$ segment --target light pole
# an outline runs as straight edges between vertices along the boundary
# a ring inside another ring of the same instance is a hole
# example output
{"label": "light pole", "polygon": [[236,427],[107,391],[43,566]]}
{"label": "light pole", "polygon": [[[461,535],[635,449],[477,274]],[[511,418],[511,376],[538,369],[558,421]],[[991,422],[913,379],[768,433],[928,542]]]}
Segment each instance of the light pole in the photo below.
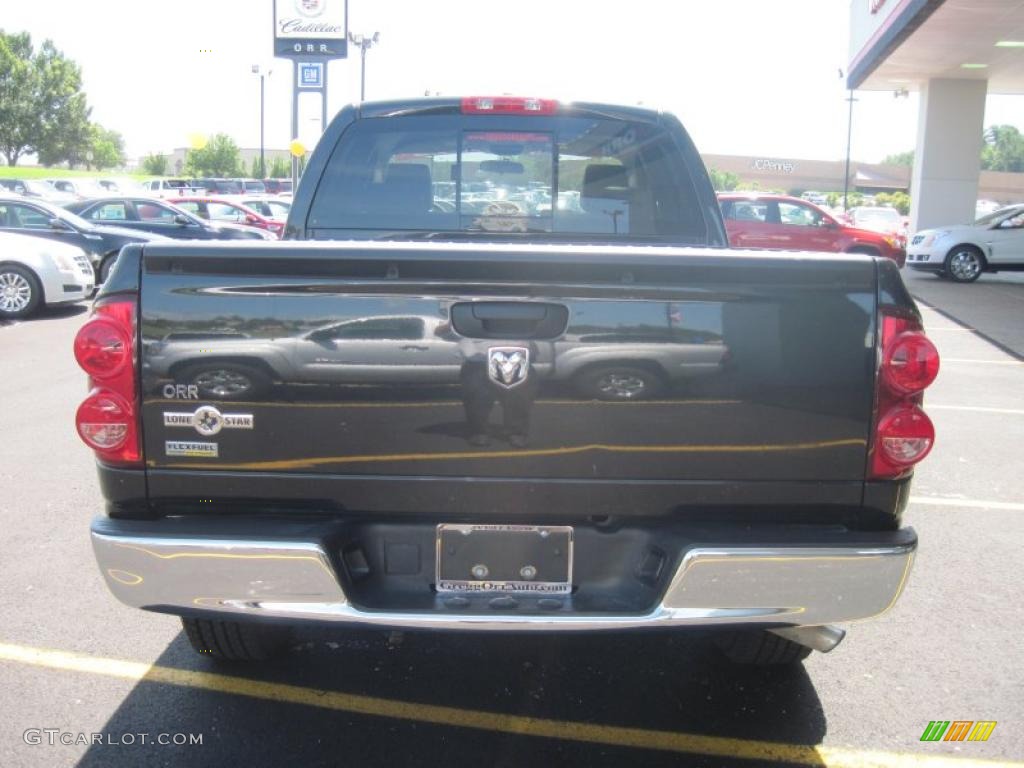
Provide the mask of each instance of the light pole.
{"label": "light pole", "polygon": [[843,201],[844,213],[849,210],[848,201],[850,166],[850,162],[852,131],[852,116],[853,104],[857,99],[853,96],[853,92],[851,89],[846,100],[849,102],[848,119],[848,131],[845,162]]}
{"label": "light pole", "polygon": [[264,128],[265,120],[265,77],[272,74],[272,70],[267,70],[264,74],[258,64],[254,64],[251,68],[252,73],[258,75],[260,79],[260,179],[266,178],[265,151],[265,132]]}
{"label": "light pole", "polygon": [[354,34],[349,32],[349,41],[360,48],[361,60],[361,68],[360,73],[361,77],[360,98],[361,102],[365,100],[365,63],[367,50],[379,42],[379,32],[374,32],[371,38],[361,34]]}

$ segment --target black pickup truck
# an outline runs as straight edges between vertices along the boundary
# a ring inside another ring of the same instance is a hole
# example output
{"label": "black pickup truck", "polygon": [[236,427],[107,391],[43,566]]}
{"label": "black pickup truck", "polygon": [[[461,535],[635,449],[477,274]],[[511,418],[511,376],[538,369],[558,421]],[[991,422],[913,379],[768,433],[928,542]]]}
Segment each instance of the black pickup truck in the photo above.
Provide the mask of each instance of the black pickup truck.
{"label": "black pickup truck", "polygon": [[364,104],[340,111],[321,140],[298,188],[284,243],[146,244],[125,247],[74,347],[92,388],[77,414],[77,431],[96,454],[107,513],[92,523],[92,540],[103,576],[115,596],[131,606],[180,615],[196,650],[226,659],[263,659],[286,641],[288,623],[311,621],[387,628],[556,632],[671,627],[712,632],[729,658],[746,663],[786,663],[836,646],[844,632],[832,625],[873,617],[891,607],[905,585],[916,547],[916,533],[901,524],[914,465],[930,451],[935,431],[920,405],[939,360],[893,262],[868,256],[730,250],[709,178],[686,132],[674,117],[646,109],[501,97]]}

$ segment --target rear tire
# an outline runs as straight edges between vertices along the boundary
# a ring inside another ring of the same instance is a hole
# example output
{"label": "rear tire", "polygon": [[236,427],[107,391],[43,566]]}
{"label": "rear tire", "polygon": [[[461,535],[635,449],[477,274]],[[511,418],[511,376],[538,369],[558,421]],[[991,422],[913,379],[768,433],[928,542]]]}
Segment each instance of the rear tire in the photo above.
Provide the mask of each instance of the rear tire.
{"label": "rear tire", "polygon": [[609,365],[590,368],[580,373],[575,380],[576,386],[584,396],[605,401],[627,401],[649,399],[657,396],[665,389],[665,383],[661,376],[648,368],[626,365]]}
{"label": "rear tire", "polygon": [[195,651],[201,655],[212,657],[219,660],[252,662],[268,660],[279,652],[286,644],[289,636],[288,628],[241,622],[188,618],[182,617],[181,621],[188,640]]}
{"label": "rear tire", "polygon": [[258,368],[243,363],[225,362],[211,362],[206,364],[190,365],[175,372],[176,381],[197,386],[200,398],[208,400],[241,400],[253,398],[270,388],[272,382],[268,376]]}
{"label": "rear tire", "polygon": [[728,660],[736,664],[752,666],[776,666],[797,664],[807,658],[811,653],[811,649],[769,632],[765,631],[731,631],[716,637],[716,644]]}
{"label": "rear tire", "polygon": [[24,267],[13,264],[0,265],[0,319],[18,319],[28,317],[38,309],[43,300],[43,293],[40,283],[32,271]]}

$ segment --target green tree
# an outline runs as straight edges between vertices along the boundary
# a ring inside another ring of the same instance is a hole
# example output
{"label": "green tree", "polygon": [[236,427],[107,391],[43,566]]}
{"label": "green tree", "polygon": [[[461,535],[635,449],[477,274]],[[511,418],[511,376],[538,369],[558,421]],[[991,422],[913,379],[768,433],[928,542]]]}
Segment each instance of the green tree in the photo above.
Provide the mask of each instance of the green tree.
{"label": "green tree", "polygon": [[123,166],[125,162],[124,139],[119,132],[107,129],[97,124],[92,125],[92,144],[86,164],[99,170]]}
{"label": "green tree", "polygon": [[24,154],[36,153],[42,161],[82,160],[90,147],[89,109],[81,89],[81,74],[78,65],[68,59],[47,39],[36,52],[28,33],[7,34],[0,30],[0,152],[13,167]]}
{"label": "green tree", "polygon": [[253,157],[251,165],[250,174],[250,178],[261,179],[265,177],[264,169],[261,164],[259,155]]}
{"label": "green tree", "polygon": [[910,207],[910,197],[907,193],[900,191],[896,191],[892,193],[880,193],[875,196],[875,204],[879,206],[886,206],[895,208],[903,215],[908,215]]}
{"label": "green tree", "polygon": [[883,164],[896,165],[909,167],[913,167],[914,155],[914,151],[912,150],[886,156],[882,161]]}
{"label": "green tree", "polygon": [[238,176],[242,174],[242,162],[238,145],[226,134],[219,133],[211,137],[203,149],[189,150],[184,171],[190,176],[197,177],[223,177]]}
{"label": "green tree", "polygon": [[1010,172],[1024,172],[1024,137],[1016,127],[1009,125],[995,125],[989,127],[984,134],[985,143],[982,149],[981,160],[981,166],[983,170]]}
{"label": "green tree", "polygon": [[291,174],[289,164],[285,158],[279,155],[273,157],[270,166],[270,172],[269,176],[272,178],[288,178]]}
{"label": "green tree", "polygon": [[717,191],[729,191],[734,190],[740,185],[740,180],[738,176],[730,172],[710,168],[708,171],[713,187]]}
{"label": "green tree", "polygon": [[166,155],[151,153],[145,157],[142,164],[144,172],[149,175],[162,176],[167,173],[168,163],[168,158]]}

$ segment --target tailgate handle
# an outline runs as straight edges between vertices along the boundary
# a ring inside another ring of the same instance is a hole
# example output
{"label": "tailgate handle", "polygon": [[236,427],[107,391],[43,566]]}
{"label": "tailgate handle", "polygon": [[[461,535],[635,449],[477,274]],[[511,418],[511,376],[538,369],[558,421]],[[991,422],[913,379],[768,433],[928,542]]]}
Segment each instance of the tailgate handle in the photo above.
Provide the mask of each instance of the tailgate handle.
{"label": "tailgate handle", "polygon": [[474,317],[482,321],[495,320],[532,320],[538,322],[543,320],[547,314],[547,305],[543,304],[525,303],[489,302],[485,303],[476,303],[472,305],[472,313]]}
{"label": "tailgate handle", "polygon": [[564,305],[533,302],[468,302],[454,305],[451,310],[452,325],[455,331],[464,337],[488,339],[550,339],[564,334],[568,321],[568,309]]}

